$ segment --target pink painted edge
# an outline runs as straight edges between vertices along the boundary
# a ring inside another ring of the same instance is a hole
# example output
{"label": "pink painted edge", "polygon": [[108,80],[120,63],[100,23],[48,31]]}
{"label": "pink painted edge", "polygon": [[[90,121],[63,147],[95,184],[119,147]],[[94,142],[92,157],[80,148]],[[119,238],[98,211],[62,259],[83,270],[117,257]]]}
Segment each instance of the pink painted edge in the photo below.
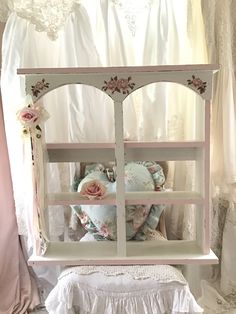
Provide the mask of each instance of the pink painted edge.
{"label": "pink painted edge", "polygon": [[187,64],[183,65],[169,65],[151,66],[147,66],[115,67],[83,67],[79,68],[75,67],[69,68],[25,68],[17,69],[17,74],[69,74],[78,73],[76,74],[83,73],[109,73],[113,72],[117,73],[140,72],[154,72],[177,71],[215,71],[219,70],[219,65],[215,64]]}

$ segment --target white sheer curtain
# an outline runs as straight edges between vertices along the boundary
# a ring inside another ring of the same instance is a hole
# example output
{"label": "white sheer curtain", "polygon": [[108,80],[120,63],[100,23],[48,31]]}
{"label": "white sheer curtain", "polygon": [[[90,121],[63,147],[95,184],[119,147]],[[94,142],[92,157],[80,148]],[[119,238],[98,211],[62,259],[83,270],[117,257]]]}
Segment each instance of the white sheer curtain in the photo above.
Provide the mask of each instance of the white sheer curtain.
{"label": "white sheer curtain", "polygon": [[[16,112],[24,105],[24,79],[16,75],[16,69],[22,67],[61,67],[142,65],[207,63],[206,48],[200,1],[148,0],[132,1],[112,0],[79,1],[42,1],[32,3],[27,1],[1,1],[2,12],[13,11],[7,20],[3,42],[3,54],[2,77],[3,101],[15,198],[20,232],[25,235],[30,235],[30,201],[33,194],[30,179],[30,161],[26,157],[29,151],[21,133],[20,125],[16,123]],[[130,139],[193,139],[196,135],[196,126],[192,121],[192,117],[199,108],[199,99],[186,89],[178,86],[171,89],[168,84],[155,84],[133,94],[124,104],[125,138]],[[47,138],[49,142],[62,141],[112,141],[114,136],[113,123],[113,109],[111,101],[98,91],[86,86],[66,86],[48,94],[42,100],[51,117],[46,123]],[[68,189],[72,183],[70,173],[74,171],[73,165],[68,172],[68,167],[52,165],[50,169],[50,187],[52,191]],[[181,209],[168,212],[173,237],[183,237],[183,230],[179,228],[179,220],[191,221],[192,211]],[[176,188],[186,188],[192,185],[192,179],[182,175],[192,165],[184,164],[171,170],[170,185]],[[49,216],[56,220],[53,236],[56,239],[64,233],[64,208],[51,209]],[[185,238],[193,237],[192,225],[186,223]],[[29,237],[28,246],[32,244]],[[55,283],[52,275],[51,283]],[[39,276],[44,276],[41,271]]]}
{"label": "white sheer curtain", "polygon": [[232,262],[235,261],[235,250],[234,241],[236,237],[236,147],[235,135],[236,133],[236,83],[235,79],[236,61],[236,22],[234,13],[236,9],[236,1],[229,1],[211,0],[202,2],[203,13],[206,32],[206,36],[210,62],[220,64],[221,69],[216,77],[215,84],[216,93],[214,95],[212,110],[212,191],[214,192],[213,207],[213,223],[212,246],[220,258],[220,267],[214,268],[213,276],[211,279],[211,283],[204,281],[202,287],[202,297],[200,301],[205,308],[207,313],[236,313],[236,272]]}

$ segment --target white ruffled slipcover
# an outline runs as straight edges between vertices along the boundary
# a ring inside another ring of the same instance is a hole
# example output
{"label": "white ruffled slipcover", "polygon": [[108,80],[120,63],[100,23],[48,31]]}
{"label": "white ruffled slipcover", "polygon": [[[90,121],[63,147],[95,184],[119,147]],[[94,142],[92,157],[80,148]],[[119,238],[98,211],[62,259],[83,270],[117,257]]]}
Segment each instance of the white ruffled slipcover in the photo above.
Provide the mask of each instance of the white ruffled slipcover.
{"label": "white ruffled slipcover", "polygon": [[46,301],[46,308],[49,314],[148,314],[159,314],[202,313],[203,311],[194,298],[189,289],[187,282],[179,271],[175,268],[171,266],[154,265],[152,266],[90,266],[72,267],[64,271],[59,278],[58,283],[49,295]]}

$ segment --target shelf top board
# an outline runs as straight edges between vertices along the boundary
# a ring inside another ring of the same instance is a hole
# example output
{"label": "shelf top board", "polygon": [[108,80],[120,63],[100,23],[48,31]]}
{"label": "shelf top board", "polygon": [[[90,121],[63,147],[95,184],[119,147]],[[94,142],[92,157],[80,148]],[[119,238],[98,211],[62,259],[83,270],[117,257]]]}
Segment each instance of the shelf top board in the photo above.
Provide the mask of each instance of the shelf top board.
{"label": "shelf top board", "polygon": [[215,64],[188,64],[184,65],[169,65],[147,66],[131,66],[109,67],[79,67],[57,68],[21,68],[17,70],[17,74],[64,74],[78,74],[86,73],[90,74],[95,73],[109,73],[113,72],[117,73],[121,73],[146,72],[163,72],[178,71],[176,72],[185,71],[215,71],[219,70],[219,65]]}
{"label": "shelf top board", "polygon": [[208,100],[212,98],[212,78],[214,73],[218,71],[219,67],[213,64],[188,64],[184,65],[169,65],[147,66],[106,67],[56,68],[26,68],[18,69],[17,73],[26,77],[25,85],[27,94],[32,95],[34,102],[50,91],[62,86],[70,84],[82,84],[95,87],[112,98],[115,103],[122,103],[124,99],[136,90],[152,83],[163,82],[175,83],[180,84],[191,89],[203,99]]}

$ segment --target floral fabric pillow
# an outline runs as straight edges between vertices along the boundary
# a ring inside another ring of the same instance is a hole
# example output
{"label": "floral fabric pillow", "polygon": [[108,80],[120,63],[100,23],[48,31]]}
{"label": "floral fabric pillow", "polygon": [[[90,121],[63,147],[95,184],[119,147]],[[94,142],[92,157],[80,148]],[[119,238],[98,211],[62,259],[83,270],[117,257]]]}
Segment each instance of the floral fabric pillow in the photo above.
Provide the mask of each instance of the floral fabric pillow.
{"label": "floral fabric pillow", "polygon": [[[72,205],[73,210],[75,210],[83,226],[89,232],[98,240],[116,240],[117,236],[116,217],[116,206],[108,205],[82,205],[80,206]],[[157,228],[160,216],[164,208],[164,205],[126,205],[126,230],[127,240],[133,239],[140,240],[145,240],[148,232]],[[136,163],[132,162],[125,165],[125,189],[127,192],[136,191],[152,191],[160,189],[165,180],[161,167],[155,163]],[[78,190],[82,195],[86,195],[90,198],[103,198],[105,193],[116,193],[116,182],[110,182],[104,172],[98,169],[97,165],[94,165],[93,170],[90,165],[89,171],[85,178],[79,183]],[[153,169],[150,171],[150,165]]]}

